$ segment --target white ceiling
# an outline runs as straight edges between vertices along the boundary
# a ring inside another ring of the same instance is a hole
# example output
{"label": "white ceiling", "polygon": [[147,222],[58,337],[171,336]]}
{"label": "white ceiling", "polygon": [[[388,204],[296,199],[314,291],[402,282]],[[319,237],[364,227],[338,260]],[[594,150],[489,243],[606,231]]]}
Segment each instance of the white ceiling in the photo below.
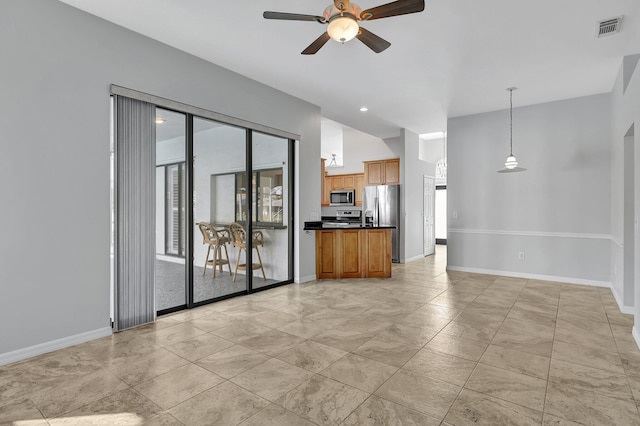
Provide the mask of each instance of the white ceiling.
{"label": "white ceiling", "polygon": [[[267,20],[261,18],[264,10],[319,15],[331,1],[303,0],[182,0],[61,0],[69,4],[320,106],[324,117],[382,138],[397,137],[402,127],[419,134],[446,130],[446,118],[508,108],[507,87],[514,86],[520,89],[514,93],[514,107],[611,91],[623,56],[640,53],[640,0],[427,0],[425,12],[367,22],[362,26],[391,42],[391,47],[380,54],[374,53],[356,39],[343,45],[330,41],[314,56],[304,56],[299,53],[327,28],[319,23]],[[604,38],[595,38],[597,21],[624,15],[623,32]],[[357,3],[364,9],[388,2],[384,0],[361,0]],[[359,112],[361,105],[370,108],[367,113]]]}

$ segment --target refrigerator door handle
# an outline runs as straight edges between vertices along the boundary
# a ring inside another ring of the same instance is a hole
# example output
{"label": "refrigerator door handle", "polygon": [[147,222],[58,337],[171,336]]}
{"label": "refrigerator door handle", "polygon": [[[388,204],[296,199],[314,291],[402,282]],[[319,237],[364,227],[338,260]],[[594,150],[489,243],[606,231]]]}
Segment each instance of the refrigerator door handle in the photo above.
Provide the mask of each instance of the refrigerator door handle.
{"label": "refrigerator door handle", "polygon": [[375,226],[379,226],[379,198],[376,196],[374,200],[374,209],[373,213],[374,217],[373,221]]}

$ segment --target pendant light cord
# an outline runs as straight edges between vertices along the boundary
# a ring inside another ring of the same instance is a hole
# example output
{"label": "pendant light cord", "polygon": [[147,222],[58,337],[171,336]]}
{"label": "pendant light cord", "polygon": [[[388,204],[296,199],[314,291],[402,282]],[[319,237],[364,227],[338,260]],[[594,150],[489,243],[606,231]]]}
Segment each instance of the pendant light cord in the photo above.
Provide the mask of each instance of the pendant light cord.
{"label": "pendant light cord", "polygon": [[513,156],[512,148],[513,124],[513,100],[512,102],[514,88],[509,88],[510,94],[510,156]]}

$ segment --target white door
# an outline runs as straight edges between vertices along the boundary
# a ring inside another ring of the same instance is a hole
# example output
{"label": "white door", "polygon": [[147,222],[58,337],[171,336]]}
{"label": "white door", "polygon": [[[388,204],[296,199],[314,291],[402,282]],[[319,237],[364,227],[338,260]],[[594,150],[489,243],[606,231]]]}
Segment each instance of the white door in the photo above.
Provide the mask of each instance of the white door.
{"label": "white door", "polygon": [[424,205],[423,209],[424,251],[425,256],[431,255],[435,253],[435,246],[436,242],[435,233],[435,222],[434,218],[435,214],[435,178],[424,175]]}

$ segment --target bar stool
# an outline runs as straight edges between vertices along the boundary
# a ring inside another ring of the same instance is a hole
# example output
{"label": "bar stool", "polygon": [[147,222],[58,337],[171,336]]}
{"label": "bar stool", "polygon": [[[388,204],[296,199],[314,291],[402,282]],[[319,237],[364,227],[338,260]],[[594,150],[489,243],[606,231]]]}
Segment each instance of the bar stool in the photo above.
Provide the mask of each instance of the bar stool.
{"label": "bar stool", "polygon": [[[203,276],[205,275],[207,266],[211,265],[213,270],[212,273],[214,280],[216,277],[216,267],[219,267],[220,272],[222,273],[224,263],[228,265],[230,276],[231,274],[231,268],[226,244],[231,241],[229,230],[225,229],[216,229],[208,223],[204,222],[199,222],[197,224],[203,236],[203,244],[207,244],[208,248],[204,267]],[[226,258],[225,260],[222,256],[222,248],[224,247]],[[213,248],[214,255],[212,259],[208,258]]]}
{"label": "bar stool", "polygon": [[265,281],[266,277],[261,258],[260,252],[258,246],[264,246],[264,237],[262,232],[258,230],[252,232],[252,248],[256,250],[258,262],[252,263],[249,269],[246,263],[240,265],[240,256],[243,249],[246,255],[247,244],[246,237],[246,232],[244,228],[240,223],[235,222],[230,224],[230,229],[232,236],[234,247],[238,247],[238,254],[235,269],[233,276],[233,281],[235,281],[238,269],[247,271],[246,270],[250,269],[252,270],[261,269]]}

